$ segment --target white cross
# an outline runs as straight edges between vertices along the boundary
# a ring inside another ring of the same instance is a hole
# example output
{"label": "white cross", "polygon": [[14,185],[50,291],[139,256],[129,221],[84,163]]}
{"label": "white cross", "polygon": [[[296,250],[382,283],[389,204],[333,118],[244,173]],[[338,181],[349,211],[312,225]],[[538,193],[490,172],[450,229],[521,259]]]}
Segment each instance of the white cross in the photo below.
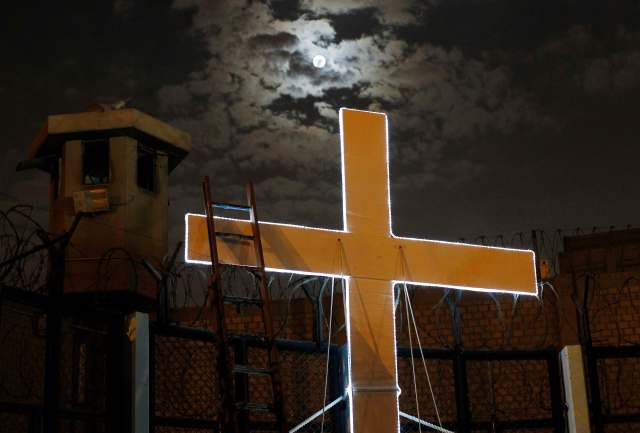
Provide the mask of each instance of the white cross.
{"label": "white cross", "polygon": [[[274,271],[339,277],[345,279],[345,316],[349,354],[349,400],[351,433],[386,433],[399,431],[395,325],[393,288],[395,283],[442,287],[467,290],[508,292],[535,295],[537,290],[533,251],[480,246],[395,236],[392,231],[389,183],[387,118],[385,114],[348,109],[340,109],[340,119],[344,230],[332,230],[267,222],[260,222],[265,261],[268,271]],[[210,265],[205,215],[187,214],[185,261]],[[218,239],[219,261],[229,264],[247,265],[256,263],[251,244]],[[216,224],[220,231],[251,234],[248,221],[221,218]]]}

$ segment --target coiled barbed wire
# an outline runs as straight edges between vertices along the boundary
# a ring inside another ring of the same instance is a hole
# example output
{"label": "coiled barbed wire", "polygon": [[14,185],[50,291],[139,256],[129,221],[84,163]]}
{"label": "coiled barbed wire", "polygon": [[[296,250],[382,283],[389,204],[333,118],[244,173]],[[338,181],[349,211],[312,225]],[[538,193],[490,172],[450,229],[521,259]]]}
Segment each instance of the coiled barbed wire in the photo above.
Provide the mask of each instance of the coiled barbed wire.
{"label": "coiled barbed wire", "polygon": [[[41,244],[43,237],[47,235],[46,231],[33,217],[34,207],[25,205],[17,205],[5,210],[0,210],[0,263],[4,263],[15,257],[18,257],[36,246]],[[41,250],[22,259],[12,262],[0,267],[0,284],[19,288],[26,291],[42,291],[46,277],[46,267],[48,259],[48,254],[46,250]]]}

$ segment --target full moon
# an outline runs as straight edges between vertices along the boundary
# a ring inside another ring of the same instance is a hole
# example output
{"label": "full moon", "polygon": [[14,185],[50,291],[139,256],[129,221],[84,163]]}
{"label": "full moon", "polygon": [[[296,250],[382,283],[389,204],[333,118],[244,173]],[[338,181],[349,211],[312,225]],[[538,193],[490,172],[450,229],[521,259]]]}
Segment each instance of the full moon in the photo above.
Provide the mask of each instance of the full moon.
{"label": "full moon", "polygon": [[320,55],[316,55],[313,59],[313,65],[317,68],[323,68],[326,64],[326,59],[324,56]]}

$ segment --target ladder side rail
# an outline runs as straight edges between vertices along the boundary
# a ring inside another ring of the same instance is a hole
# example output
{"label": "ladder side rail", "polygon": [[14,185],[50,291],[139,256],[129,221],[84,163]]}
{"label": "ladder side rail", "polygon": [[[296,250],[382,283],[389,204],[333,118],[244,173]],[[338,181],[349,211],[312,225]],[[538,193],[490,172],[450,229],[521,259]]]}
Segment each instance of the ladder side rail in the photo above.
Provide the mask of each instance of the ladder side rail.
{"label": "ladder side rail", "polygon": [[223,405],[222,417],[220,421],[222,433],[236,432],[236,414],[233,393],[233,382],[231,362],[228,345],[224,309],[224,301],[222,292],[220,264],[217,249],[217,243],[209,177],[205,176],[203,183],[204,202],[207,224],[209,249],[211,258],[211,273],[208,290],[207,307],[213,305],[216,311],[215,324],[217,333],[219,337],[217,351],[218,369],[222,380],[218,380],[219,390]]}
{"label": "ladder side rail", "polygon": [[262,299],[264,307],[262,309],[266,338],[269,345],[273,345],[274,335],[271,311],[271,301],[266,278],[264,258],[257,211],[256,206],[255,194],[252,183],[248,182],[246,187],[247,189],[247,197],[251,207],[250,217],[250,221],[254,238],[254,247],[256,258],[256,262],[260,279],[260,295]]}
{"label": "ladder side rail", "polygon": [[266,339],[268,346],[268,352],[269,366],[272,371],[272,388],[275,412],[279,431],[282,433],[286,433],[286,423],[284,417],[282,394],[282,387],[280,373],[279,355],[277,347],[275,343],[275,337],[273,327],[273,318],[271,308],[271,298],[269,293],[266,275],[264,259],[255,194],[252,182],[249,181],[246,186],[247,199],[251,208],[250,215],[250,219],[254,240],[254,246],[258,271],[260,274],[260,294],[263,302],[261,308]]}

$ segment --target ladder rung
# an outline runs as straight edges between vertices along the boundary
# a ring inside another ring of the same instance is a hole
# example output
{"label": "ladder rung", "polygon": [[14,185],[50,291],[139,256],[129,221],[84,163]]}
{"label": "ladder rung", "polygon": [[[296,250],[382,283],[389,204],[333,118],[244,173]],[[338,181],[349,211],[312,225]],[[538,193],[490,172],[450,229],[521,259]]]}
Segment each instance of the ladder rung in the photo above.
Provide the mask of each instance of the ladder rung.
{"label": "ladder rung", "polygon": [[259,266],[253,265],[239,264],[235,264],[219,263],[220,266],[230,267],[243,268],[251,270],[260,270]]}
{"label": "ladder rung", "polygon": [[241,374],[264,375],[271,375],[273,370],[269,369],[252,367],[250,366],[237,364],[233,366],[233,372]]}
{"label": "ladder rung", "polygon": [[226,238],[236,239],[243,240],[253,240],[254,236],[250,235],[246,235],[237,233],[221,232],[215,232],[216,236]]}
{"label": "ladder rung", "polygon": [[239,410],[249,411],[256,412],[273,412],[273,404],[264,403],[242,402],[236,402],[236,408]]}
{"label": "ladder rung", "polygon": [[247,205],[243,205],[228,203],[216,202],[212,202],[212,207],[215,208],[227,210],[240,211],[248,212],[251,211],[251,207]]}
{"label": "ladder rung", "polygon": [[224,296],[224,300],[226,304],[241,305],[239,306],[245,305],[249,306],[253,305],[257,306],[261,306],[263,303],[262,299],[231,296]]}

